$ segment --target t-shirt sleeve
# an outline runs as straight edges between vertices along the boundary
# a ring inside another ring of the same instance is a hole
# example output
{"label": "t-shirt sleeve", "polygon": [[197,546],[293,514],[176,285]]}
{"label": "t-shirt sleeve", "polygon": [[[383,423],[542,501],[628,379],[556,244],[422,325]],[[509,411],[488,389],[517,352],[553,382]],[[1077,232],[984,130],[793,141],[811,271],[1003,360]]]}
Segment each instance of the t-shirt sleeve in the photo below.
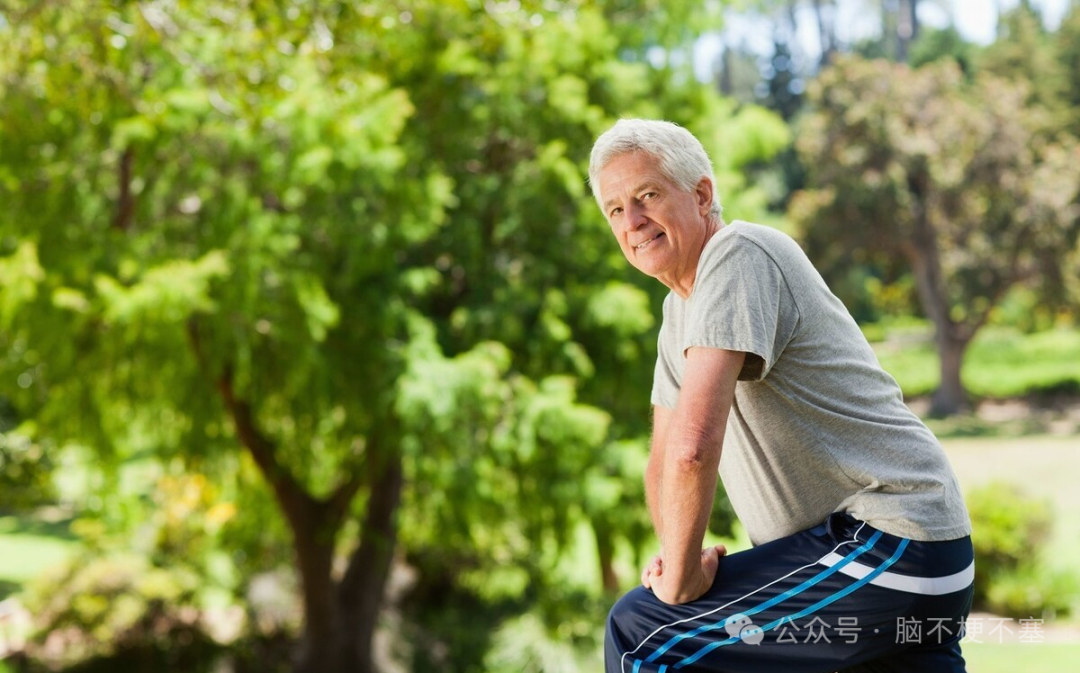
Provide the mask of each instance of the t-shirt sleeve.
{"label": "t-shirt sleeve", "polygon": [[687,308],[687,328],[682,347],[683,354],[691,347],[708,347],[747,352],[748,356],[739,380],[764,380],[776,363],[792,336],[798,320],[797,308],[781,269],[770,255],[756,243],[742,236],[735,235],[708,250],[699,267],[693,294]]}
{"label": "t-shirt sleeve", "polygon": [[683,355],[674,331],[669,313],[668,301],[664,302],[664,317],[658,337],[658,353],[655,367],[651,400],[651,405],[674,409],[677,403],[680,388],[677,363],[672,359]]}

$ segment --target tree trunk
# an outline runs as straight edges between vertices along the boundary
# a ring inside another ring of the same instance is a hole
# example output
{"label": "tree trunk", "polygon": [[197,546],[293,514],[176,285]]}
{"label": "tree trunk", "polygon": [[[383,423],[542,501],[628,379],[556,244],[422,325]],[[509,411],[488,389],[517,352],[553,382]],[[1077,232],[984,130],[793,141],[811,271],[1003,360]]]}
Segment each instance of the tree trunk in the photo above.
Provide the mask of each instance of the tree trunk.
{"label": "tree trunk", "polygon": [[[396,438],[391,424],[368,437],[366,472],[349,476],[327,499],[317,499],[279,462],[275,445],[259,429],[250,404],[234,394],[231,369],[227,367],[218,380],[218,387],[242,444],[247,448],[271,488],[289,526],[302,590],[304,625],[294,661],[295,673],[377,673],[372,644],[396,543],[396,514],[404,481],[401,456],[394,446],[387,447],[383,437]],[[367,478],[368,502],[359,543],[340,582],[333,578],[333,562],[337,538],[354,497],[364,483],[361,476]],[[197,328],[191,326],[192,341],[198,351]]]}
{"label": "tree trunk", "polygon": [[376,673],[378,669],[374,657],[373,640],[396,545],[396,515],[403,484],[401,457],[395,453],[387,456],[372,455],[368,501],[359,544],[351,557],[343,578],[337,583],[332,576],[333,549],[340,523],[325,506],[316,509],[323,514],[303,529],[293,531],[297,556],[303,585],[305,616],[304,634],[299,644],[294,670],[298,673]]}
{"label": "tree trunk", "polygon": [[836,48],[835,24],[833,19],[826,20],[822,0],[813,0],[812,4],[817,22],[818,28],[821,51],[820,58],[820,66],[823,67],[830,63]]}
{"label": "tree trunk", "polygon": [[118,179],[119,192],[117,198],[117,206],[112,225],[115,229],[126,232],[132,227],[135,211],[135,197],[132,184],[133,180],[134,149],[130,146],[124,150],[120,160]]}
{"label": "tree trunk", "polygon": [[301,582],[304,622],[303,630],[295,655],[295,670],[299,673],[317,673],[345,671],[338,646],[341,617],[336,600],[336,589],[332,574],[334,543],[338,530],[332,529],[332,524],[317,514],[318,508],[313,508],[308,516],[301,517],[302,525],[293,525],[294,516],[287,517],[292,530],[294,550]]}
{"label": "tree trunk", "polygon": [[961,368],[964,353],[969,342],[963,339],[954,338],[949,335],[938,338],[938,349],[940,361],[940,385],[932,397],[930,415],[934,417],[943,417],[953,415],[967,410],[969,406],[966,392],[961,381]]}
{"label": "tree trunk", "polygon": [[606,593],[614,595],[619,593],[620,585],[618,577],[614,567],[614,543],[608,526],[599,525],[594,522],[593,528],[596,541],[603,588]]}
{"label": "tree trunk", "polygon": [[910,39],[913,42],[918,39],[920,32],[920,25],[918,15],[918,10],[919,0],[907,0],[909,11],[909,21],[911,29]]}
{"label": "tree trunk", "polygon": [[912,172],[909,178],[909,190],[912,195],[912,237],[903,247],[912,269],[921,306],[926,315],[935,324],[935,338],[939,356],[941,379],[939,388],[932,397],[930,414],[936,417],[952,415],[967,408],[967,399],[960,375],[964,351],[975,329],[966,329],[952,319],[946,281],[935,231],[927,212],[928,189],[929,177],[925,170]]}
{"label": "tree trunk", "polygon": [[392,563],[397,537],[396,515],[404,482],[401,454],[393,450],[381,456],[369,446],[372,478],[360,543],[352,555],[338,592],[340,649],[342,656],[341,673],[374,673],[377,669],[374,659],[373,640]]}
{"label": "tree trunk", "polygon": [[721,92],[726,96],[732,96],[734,91],[733,74],[734,61],[732,47],[727,44],[725,44],[720,57],[720,70],[718,80],[718,85]]}
{"label": "tree trunk", "polygon": [[918,33],[917,0],[901,0],[896,22],[896,62],[904,63],[908,62],[911,44],[916,38]]}

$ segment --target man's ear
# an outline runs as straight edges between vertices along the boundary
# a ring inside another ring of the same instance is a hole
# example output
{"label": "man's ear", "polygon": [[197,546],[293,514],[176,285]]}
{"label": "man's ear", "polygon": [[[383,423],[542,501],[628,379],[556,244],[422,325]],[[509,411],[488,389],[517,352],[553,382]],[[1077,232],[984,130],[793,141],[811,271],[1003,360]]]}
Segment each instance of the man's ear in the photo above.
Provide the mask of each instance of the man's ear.
{"label": "man's ear", "polygon": [[708,214],[712,208],[712,203],[714,196],[714,192],[712,180],[707,177],[702,177],[695,189],[695,194],[699,211],[704,216]]}

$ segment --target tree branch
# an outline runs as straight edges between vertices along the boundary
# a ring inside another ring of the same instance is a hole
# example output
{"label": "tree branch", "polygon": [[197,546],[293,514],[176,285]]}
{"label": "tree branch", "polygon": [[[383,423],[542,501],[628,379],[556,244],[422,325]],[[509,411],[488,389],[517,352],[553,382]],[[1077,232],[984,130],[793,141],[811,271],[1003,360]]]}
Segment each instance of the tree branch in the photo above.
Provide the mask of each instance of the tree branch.
{"label": "tree branch", "polygon": [[398,451],[383,446],[381,442],[368,445],[367,456],[370,494],[363,522],[361,541],[350,558],[347,570],[341,581],[341,595],[344,602],[365,601],[365,610],[376,610],[381,597],[381,591],[374,595],[364,589],[380,578],[385,579],[396,543],[396,516],[404,481],[402,459]]}
{"label": "tree branch", "polygon": [[119,182],[119,191],[116,214],[113,221],[113,228],[127,232],[133,223],[135,208],[135,198],[131,188],[134,157],[134,149],[130,146],[124,150],[120,161],[118,178]]}
{"label": "tree branch", "polygon": [[351,470],[351,476],[338,486],[330,495],[325,502],[331,516],[335,522],[340,522],[346,515],[350,505],[364,483],[364,474],[362,470]]}
{"label": "tree branch", "polygon": [[[242,445],[248,450],[264,477],[271,486],[283,510],[295,529],[299,530],[312,521],[311,515],[320,507],[325,506],[311,497],[285,466],[278,461],[274,444],[258,430],[250,404],[236,397],[233,381],[232,365],[225,365],[214,381]],[[197,322],[194,318],[189,318],[187,325],[188,338],[200,368],[208,378],[214,378],[207,360]]]}
{"label": "tree branch", "polygon": [[259,468],[278,496],[288,513],[312,506],[316,503],[306,492],[287,469],[277,459],[275,447],[257,428],[250,405],[247,401],[237,398],[234,388],[232,366],[226,365],[217,380],[218,388],[242,445],[246,447]]}

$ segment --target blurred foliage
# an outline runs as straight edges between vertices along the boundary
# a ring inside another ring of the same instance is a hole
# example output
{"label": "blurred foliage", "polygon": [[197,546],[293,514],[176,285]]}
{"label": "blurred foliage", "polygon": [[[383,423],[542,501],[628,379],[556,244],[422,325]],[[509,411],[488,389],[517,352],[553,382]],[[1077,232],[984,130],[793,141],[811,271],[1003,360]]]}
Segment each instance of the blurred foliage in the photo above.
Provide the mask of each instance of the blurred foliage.
{"label": "blurred foliage", "polygon": [[992,580],[986,598],[986,607],[995,613],[1019,619],[1035,617],[1050,620],[1069,617],[1073,612],[1076,600],[1080,593],[1080,580],[1074,572],[1052,568],[1043,563],[1035,564],[1025,564],[1013,572],[1003,573]]}
{"label": "blurred foliage", "polygon": [[[0,511],[26,511],[54,501],[56,494],[52,479],[53,465],[52,454],[47,439],[45,445],[31,437],[33,423],[22,427],[18,413],[4,392],[0,390]],[[0,331],[0,357],[15,365],[12,372],[16,385],[29,384],[33,376],[33,369],[42,365],[32,353],[29,358],[7,341],[4,333]],[[7,295],[0,295],[0,302]]]}
{"label": "blurred foliage", "polygon": [[0,511],[27,511],[42,505],[52,503],[56,497],[52,476],[53,465],[50,452],[38,442],[33,441],[30,437],[17,431],[5,431],[0,420]]}
{"label": "blurred foliage", "polygon": [[930,63],[944,59],[953,59],[964,73],[970,75],[973,70],[973,60],[977,51],[975,45],[966,42],[954,26],[948,26],[940,29],[928,27],[924,27],[918,38],[913,42],[910,58],[910,65],[917,68]]}
{"label": "blurred foliage", "polygon": [[527,614],[503,624],[495,636],[493,646],[484,662],[484,670],[493,673],[574,673],[578,671],[599,670],[603,667],[602,649],[591,642],[592,647],[583,647],[573,636],[568,628],[553,630],[534,614]]}
{"label": "blurred foliage", "polygon": [[1067,613],[1080,585],[1077,576],[1047,568],[1043,556],[1053,521],[1053,515],[1047,502],[1025,496],[1018,488],[1010,484],[994,482],[970,492],[966,498],[972,521],[972,539],[975,550],[975,607],[1014,618],[1051,617]]}
{"label": "blurred foliage", "polygon": [[[0,336],[7,349],[0,374],[21,384],[5,395],[33,441],[62,457],[83,446],[82,535],[103,554],[134,539],[156,568],[181,557],[189,571],[239,598],[256,572],[295,561],[306,615],[299,670],[332,670],[340,657],[363,657],[399,530],[402,553],[421,571],[414,600],[441,601],[423,586],[457,587],[446,596],[479,595],[474,609],[501,617],[499,602],[529,586],[528,601],[555,615],[574,601],[553,570],[570,549],[566,533],[584,522],[594,531],[599,575],[616,591],[614,554],[622,545],[638,551],[652,541],[641,486],[658,303],[663,289],[632,276],[584,184],[592,139],[621,115],[665,116],[696,131],[716,159],[718,185],[729,207],[745,218],[764,213],[767,195],[747,183],[741,167],[765,160],[788,142],[788,129],[776,115],[725,101],[691,77],[689,56],[695,34],[717,23],[719,4],[691,2],[417,2],[223,5],[204,1],[114,4],[83,0],[73,3],[8,2],[3,9],[0,96]],[[501,594],[479,580],[497,568],[513,569]],[[335,642],[338,618],[363,633],[353,643]],[[445,670],[467,670],[474,651],[444,661]]]}
{"label": "blurred foliage", "polygon": [[[725,209],[737,218],[773,222],[795,188],[810,185],[790,206],[815,260],[858,318],[893,325],[923,307],[903,248],[919,211],[937,225],[951,322],[971,331],[983,321],[1034,332],[1059,323],[1066,290],[1080,307],[1080,256],[1075,227],[1076,148],[1080,11],[1074,7],[1053,36],[1021,9],[1009,15],[999,45],[975,51],[948,32],[924,32],[911,51],[918,70],[844,60],[809,92],[815,108],[797,127],[803,163],[789,150],[801,89],[789,54],[773,55],[768,100],[781,114],[721,97],[691,74],[695,38],[720,24],[726,3],[694,0],[438,1],[219,3],[202,0],[112,3],[10,1],[0,17],[0,351],[0,507],[28,508],[57,497],[80,513],[74,527],[92,553],[57,591],[73,601],[41,612],[77,643],[69,657],[111,656],[102,628],[123,642],[166,647],[150,623],[188,629],[161,605],[163,586],[202,616],[209,605],[246,605],[248,633],[235,643],[241,668],[264,654],[277,662],[297,624],[257,605],[266,582],[306,607],[300,670],[331,671],[336,653],[357,645],[332,642],[335,618],[357,626],[379,606],[393,552],[415,575],[393,594],[405,621],[397,635],[414,670],[549,670],[589,667],[606,602],[630,584],[654,540],[642,492],[658,309],[665,289],[629,270],[589,194],[584,168],[592,140],[620,116],[668,117],[697,133],[713,157]],[[1032,383],[1014,374],[1032,342],[995,344],[993,358],[973,346],[973,358],[1014,369],[979,369],[972,391]],[[99,564],[122,564],[161,583],[103,586]],[[1040,369],[1037,385],[1068,385],[1071,370],[1059,360]],[[718,497],[709,531],[730,534],[734,514]],[[932,355],[907,346],[902,353],[933,382]],[[1072,343],[1052,331],[1039,348],[1069,355]],[[86,595],[113,590],[118,602],[104,610]],[[283,566],[301,577],[275,580]]]}
{"label": "blurred foliage", "polygon": [[[1057,329],[1025,334],[1014,328],[992,326],[980,331],[965,354],[964,382],[971,394],[978,398],[1003,399],[1017,397],[1039,398],[1074,394],[1080,390],[1080,333],[1073,329]],[[938,387],[939,368],[936,353],[931,340],[932,328],[924,322],[912,322],[882,329],[879,325],[866,331],[878,339],[874,349],[882,366],[896,378],[905,396],[910,398],[928,395]]]}
{"label": "blurred foliage", "polygon": [[1080,109],[1080,5],[1072,2],[1058,29],[1054,38],[1066,80],[1064,85],[1062,94],[1065,102],[1073,112],[1068,122],[1068,127],[1074,136],[1080,137],[1080,115],[1075,114],[1076,110]]}
{"label": "blurred foliage", "polygon": [[865,265],[887,279],[896,279],[910,269],[923,314],[934,322],[941,365],[941,386],[934,398],[934,413],[955,413],[966,404],[959,370],[965,348],[1007,291],[1021,282],[1035,283],[1046,296],[1063,293],[1068,274],[1067,257],[1080,238],[1080,148],[1075,140],[1057,136],[1044,111],[1027,105],[1025,88],[981,72],[969,83],[952,61],[939,61],[914,70],[906,66],[847,57],[839,60],[809,87],[810,112],[802,119],[798,147],[808,171],[810,189],[795,195],[788,212],[801,229],[807,250],[828,281],[843,293],[843,276]]}
{"label": "blurred foliage", "polygon": [[187,645],[197,640],[210,641],[201,631],[198,622],[199,612],[193,602],[199,585],[196,576],[182,570],[167,570],[151,566],[145,558],[130,553],[104,556],[84,556],[74,559],[64,567],[35,580],[26,592],[26,606],[35,618],[36,633],[27,651],[33,659],[51,668],[71,665],[85,660],[116,655],[125,650],[150,644],[162,652],[173,650],[175,645]]}
{"label": "blurred foliage", "polygon": [[[1046,502],[1026,497],[1010,484],[994,483],[969,493],[967,500],[971,513],[974,528],[973,541],[979,557],[976,566],[980,578],[984,580],[1003,570],[1013,570],[1030,558],[1036,555],[1039,548],[1044,545],[1049,537],[1052,522],[1050,508]],[[985,581],[978,584],[986,585]]]}
{"label": "blurred foliage", "polygon": [[977,59],[979,69],[1022,85],[1026,91],[1025,105],[1038,110],[1049,118],[1050,127],[1061,128],[1076,115],[1068,109],[1064,94],[1068,85],[1067,62],[1058,51],[1058,42],[1050,37],[1038,8],[1030,2],[1021,2],[999,18],[996,40],[981,51]]}

